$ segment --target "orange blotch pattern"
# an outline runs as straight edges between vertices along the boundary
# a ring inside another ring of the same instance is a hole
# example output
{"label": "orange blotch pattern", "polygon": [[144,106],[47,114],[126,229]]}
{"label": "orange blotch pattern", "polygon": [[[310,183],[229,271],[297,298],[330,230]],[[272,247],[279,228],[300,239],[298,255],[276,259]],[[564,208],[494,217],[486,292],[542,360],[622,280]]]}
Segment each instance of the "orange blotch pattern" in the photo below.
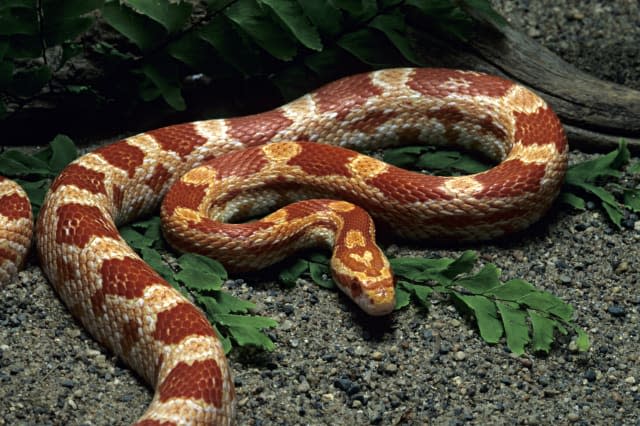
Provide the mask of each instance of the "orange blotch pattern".
{"label": "orange blotch pattern", "polygon": [[201,400],[214,406],[220,408],[222,404],[222,373],[217,363],[211,359],[200,361],[194,361],[191,365],[181,362],[176,365],[160,385],[158,389],[159,399],[164,402],[172,398],[183,398]]}
{"label": "orange blotch pattern", "polygon": [[544,177],[546,166],[543,164],[528,164],[518,159],[514,159],[503,162],[492,169],[476,176],[476,180],[485,187],[483,190],[474,195],[478,198],[506,198],[528,193],[534,193],[539,191],[542,179]]}
{"label": "orange blotch pattern", "polygon": [[0,196],[0,215],[12,220],[23,218],[29,218],[31,210],[30,203],[28,199],[19,194],[12,194],[10,195]]}
{"label": "orange blotch pattern", "polygon": [[361,74],[345,78],[326,85],[317,90],[314,94],[314,98],[319,113],[324,113],[329,112],[337,114],[335,118],[336,121],[343,121],[348,115],[352,111],[362,108],[370,97],[382,94],[382,89],[374,85],[369,75],[365,74]]}
{"label": "orange blotch pattern", "polygon": [[227,120],[227,135],[231,138],[242,142],[249,146],[261,145],[269,142],[276,136],[278,132],[283,130],[290,126],[293,122],[291,119],[287,118],[281,110],[276,109],[268,112],[242,117],[230,119]]}
{"label": "orange blotch pattern", "polygon": [[152,136],[155,140],[164,150],[174,152],[183,158],[190,154],[196,147],[205,144],[207,139],[197,133],[193,123],[185,123],[166,127],[148,132],[146,134]]}
{"label": "orange blotch pattern", "polygon": [[515,140],[519,140],[523,146],[537,145],[554,144],[558,152],[563,153],[567,149],[566,136],[562,128],[562,125],[551,109],[547,108],[541,108],[535,113],[528,114],[526,113],[514,112],[514,116],[516,120],[516,125]]}
{"label": "orange blotch pattern", "polygon": [[167,344],[176,344],[182,341],[186,337],[194,335],[203,336],[215,336],[215,333],[206,319],[194,306],[188,303],[181,303],[157,314],[156,326],[154,334],[154,338]]}
{"label": "orange blotch pattern", "polygon": [[129,179],[133,177],[137,168],[141,166],[143,162],[145,154],[140,148],[128,144],[124,141],[110,145],[96,150],[95,153],[101,156],[107,162],[115,167],[127,172]]}
{"label": "orange blotch pattern", "polygon": [[50,191],[53,192],[59,187],[67,185],[71,185],[81,189],[86,190],[94,194],[107,194],[104,182],[104,174],[87,168],[79,164],[71,164],[65,168],[61,174],[56,179],[51,186]]}
{"label": "orange blotch pattern", "polygon": [[119,239],[119,234],[113,223],[107,218],[102,213],[98,207],[84,205],[72,203],[68,203],[60,206],[56,212],[58,218],[56,232],[56,243],[74,245],[81,249],[94,237],[109,237],[115,239]]}

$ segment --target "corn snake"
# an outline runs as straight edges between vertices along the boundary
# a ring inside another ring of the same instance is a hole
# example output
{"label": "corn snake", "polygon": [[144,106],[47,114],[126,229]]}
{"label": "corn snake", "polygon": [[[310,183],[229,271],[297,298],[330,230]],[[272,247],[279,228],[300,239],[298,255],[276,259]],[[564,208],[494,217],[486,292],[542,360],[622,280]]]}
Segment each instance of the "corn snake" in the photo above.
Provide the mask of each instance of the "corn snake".
{"label": "corn snake", "polygon": [[[176,180],[195,165],[240,149],[250,149],[223,157],[216,167],[247,162],[254,173],[265,168],[260,161],[233,160],[235,155],[251,155],[252,160],[265,150],[264,143],[280,140],[324,142],[359,149],[415,141],[447,144],[454,141],[461,147],[483,150],[488,156],[503,163],[483,175],[453,179],[428,176],[430,189],[422,190],[423,183],[411,182],[402,197],[392,195],[405,178],[358,155],[319,147],[323,154],[298,155],[299,163],[308,158],[342,160],[343,167],[330,167],[323,171],[306,164],[297,166],[308,175],[315,175],[317,180],[330,180],[335,175],[360,175],[379,189],[386,204],[369,212],[379,221],[403,217],[394,229],[404,237],[449,237],[481,240],[521,229],[541,217],[557,193],[566,165],[566,142],[559,123],[544,102],[530,92],[505,80],[455,70],[385,70],[339,81],[276,110],[250,117],[193,123],[151,131],[90,153],[70,165],[53,184],[37,225],[36,238],[43,268],[70,310],[97,339],[117,353],[157,390],[152,403],[139,424],[160,424],[161,420],[177,423],[186,419],[198,419],[199,423],[226,424],[233,418],[233,390],[229,371],[211,328],[199,312],[176,294],[125,246],[114,227],[155,209],[161,197]],[[414,207],[426,190],[435,215],[425,219],[435,227],[416,226],[416,217],[425,214]],[[252,197],[235,196],[233,207],[226,210],[230,218],[236,210],[245,214]],[[288,150],[310,153],[315,145],[288,143]],[[250,175],[239,168],[219,172],[246,180]],[[395,204],[406,209],[398,213],[382,207]],[[88,265],[89,274],[81,274],[73,266]],[[469,212],[479,210],[485,212],[474,218]],[[447,207],[434,207],[444,200],[450,203]],[[449,220],[438,219],[442,211]]]}

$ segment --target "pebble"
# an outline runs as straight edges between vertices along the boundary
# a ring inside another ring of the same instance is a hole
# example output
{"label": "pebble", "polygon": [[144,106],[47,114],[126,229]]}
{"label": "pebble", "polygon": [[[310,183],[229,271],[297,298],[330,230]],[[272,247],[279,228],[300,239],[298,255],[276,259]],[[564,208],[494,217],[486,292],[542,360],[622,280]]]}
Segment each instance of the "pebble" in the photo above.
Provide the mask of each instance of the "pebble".
{"label": "pebble", "polygon": [[615,317],[622,317],[626,315],[626,311],[624,307],[619,305],[612,305],[607,308],[608,313]]}
{"label": "pebble", "polygon": [[461,351],[457,351],[456,353],[455,351],[454,358],[455,360],[460,361],[464,360],[466,357],[466,356],[465,352]]}
{"label": "pebble", "polygon": [[398,370],[398,366],[394,363],[386,363],[384,366],[384,370],[386,373],[393,374],[397,372]]}
{"label": "pebble", "polygon": [[629,269],[629,264],[627,261],[623,261],[618,264],[614,271],[618,275],[628,271]]}
{"label": "pebble", "polygon": [[384,354],[382,352],[378,351],[374,351],[373,353],[372,351],[371,358],[372,360],[379,361],[383,359],[384,358]]}

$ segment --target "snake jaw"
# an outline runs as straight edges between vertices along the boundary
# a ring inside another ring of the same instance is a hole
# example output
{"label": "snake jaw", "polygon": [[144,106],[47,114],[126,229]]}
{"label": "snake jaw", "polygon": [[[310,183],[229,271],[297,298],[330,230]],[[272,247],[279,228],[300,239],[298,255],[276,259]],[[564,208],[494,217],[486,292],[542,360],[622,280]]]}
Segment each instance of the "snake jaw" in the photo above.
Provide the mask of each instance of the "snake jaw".
{"label": "snake jaw", "polygon": [[391,269],[386,258],[380,253],[384,260],[384,266],[380,269],[360,271],[349,270],[345,273],[339,272],[344,269],[344,265],[339,258],[334,255],[331,260],[332,275],[339,288],[361,308],[366,313],[373,316],[381,316],[389,314],[394,310],[396,302],[395,293],[395,280],[392,274]]}

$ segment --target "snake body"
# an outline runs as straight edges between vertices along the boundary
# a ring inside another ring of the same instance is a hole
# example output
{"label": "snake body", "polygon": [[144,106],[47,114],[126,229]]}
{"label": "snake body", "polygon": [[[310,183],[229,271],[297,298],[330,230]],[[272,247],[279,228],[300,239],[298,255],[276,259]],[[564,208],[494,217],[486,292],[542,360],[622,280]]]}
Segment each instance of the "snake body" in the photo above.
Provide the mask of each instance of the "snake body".
{"label": "snake body", "polygon": [[[231,374],[215,332],[201,312],[169,285],[137,256],[119,235],[116,227],[154,210],[171,186],[184,176],[163,206],[163,218],[181,220],[165,228],[186,232],[211,227],[226,240],[262,235],[265,239],[238,249],[222,248],[222,257],[232,270],[266,265],[289,253],[289,246],[331,242],[336,244],[334,274],[348,283],[342,288],[362,306],[384,302],[389,283],[372,284],[364,300],[349,282],[362,271],[348,259],[359,257],[379,272],[386,267],[373,248],[372,221],[350,203],[327,200],[301,201],[260,221],[227,229],[218,221],[260,213],[269,207],[315,195],[338,196],[366,207],[375,219],[403,237],[422,238],[486,239],[523,229],[544,214],[559,191],[567,163],[566,140],[559,121],[544,101],[528,90],[509,81],[479,73],[441,69],[402,69],[383,70],[347,77],[272,111],[245,117],[194,122],[149,131],[96,150],[71,163],[52,184],[36,223],[36,244],[43,270],[72,313],[96,339],[120,356],[155,389],[154,399],[137,424],[146,425],[201,424],[232,424],[236,402]],[[500,163],[486,172],[464,177],[436,177],[404,172],[351,151],[322,144],[360,150],[399,145],[407,142],[436,144],[478,150]],[[309,216],[328,232],[311,232],[291,241],[274,232],[293,233],[292,222],[305,227]],[[203,245],[169,236],[180,249]],[[206,179],[224,187],[224,191],[212,190]],[[247,264],[233,260],[250,253]],[[194,215],[201,210],[215,221]],[[320,182],[324,189],[310,189]],[[186,175],[188,170],[205,165]]]}

